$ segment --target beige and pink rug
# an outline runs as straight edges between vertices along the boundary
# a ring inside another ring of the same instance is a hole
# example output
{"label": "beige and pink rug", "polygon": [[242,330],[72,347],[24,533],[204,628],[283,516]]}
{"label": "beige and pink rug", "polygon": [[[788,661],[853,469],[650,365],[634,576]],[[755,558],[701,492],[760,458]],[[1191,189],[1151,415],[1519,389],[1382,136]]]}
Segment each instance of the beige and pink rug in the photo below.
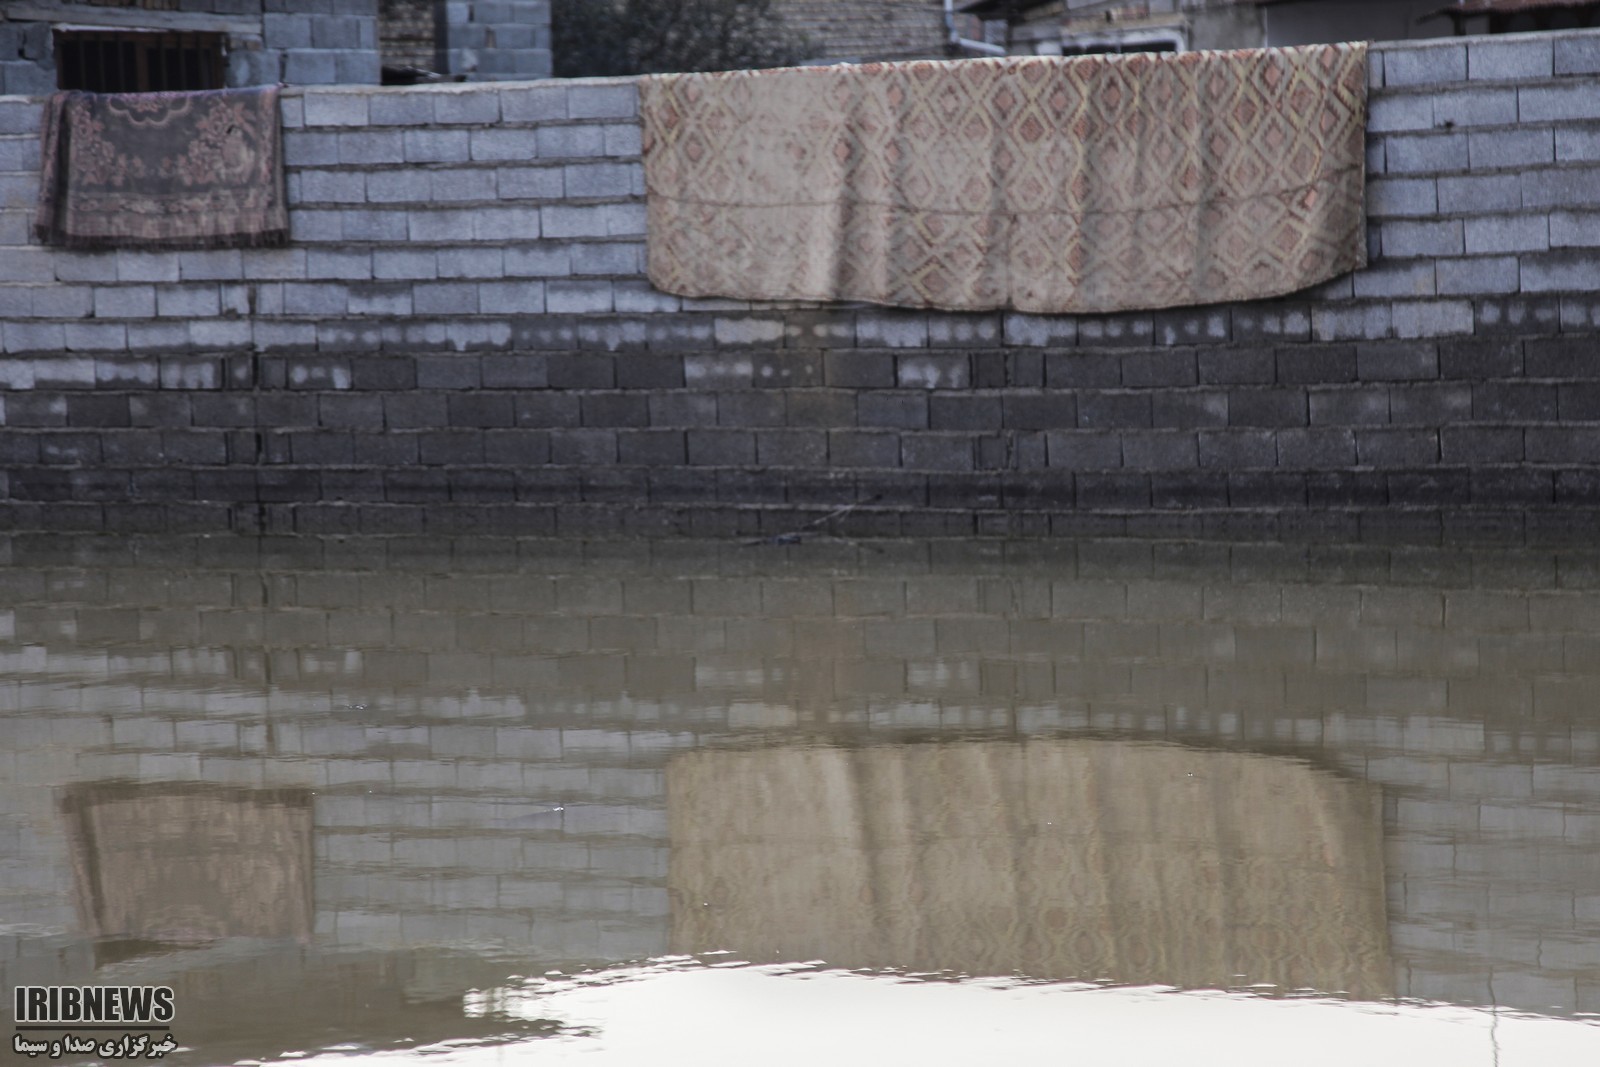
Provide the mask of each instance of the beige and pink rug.
{"label": "beige and pink rug", "polygon": [[839,300],[958,310],[1008,308],[1045,313],[1106,312],[1264,298],[1297,290],[1365,265],[1364,170],[1366,46],[1355,44],[1225,52],[929,61],[645,77],[640,88],[648,198],[648,274],[657,288],[681,295],[783,300]]}

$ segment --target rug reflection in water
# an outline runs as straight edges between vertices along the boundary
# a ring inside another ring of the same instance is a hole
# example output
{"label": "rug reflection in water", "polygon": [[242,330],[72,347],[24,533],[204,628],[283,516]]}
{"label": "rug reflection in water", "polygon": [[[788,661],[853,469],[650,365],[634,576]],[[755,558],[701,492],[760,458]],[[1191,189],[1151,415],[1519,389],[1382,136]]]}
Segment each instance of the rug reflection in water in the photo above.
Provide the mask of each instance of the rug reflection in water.
{"label": "rug reflection in water", "polygon": [[751,751],[698,750],[677,756],[667,770],[673,948],[685,952],[731,950],[750,960],[822,959],[834,966],[1167,984],[1189,989],[1258,986],[1336,992],[1369,1000],[1393,995],[1383,892],[1381,790],[1287,758],[1159,744],[1088,739],[1038,739],[1026,743],[976,742],[858,748],[784,747]]}

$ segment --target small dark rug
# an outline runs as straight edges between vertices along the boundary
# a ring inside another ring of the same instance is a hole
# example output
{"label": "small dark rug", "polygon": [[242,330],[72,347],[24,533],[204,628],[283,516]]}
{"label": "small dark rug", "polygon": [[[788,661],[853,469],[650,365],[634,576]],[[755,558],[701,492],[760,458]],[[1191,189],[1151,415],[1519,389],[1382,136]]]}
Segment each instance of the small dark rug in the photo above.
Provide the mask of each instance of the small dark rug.
{"label": "small dark rug", "polygon": [[212,91],[102,94],[75,91],[54,93],[47,105],[43,123],[40,199],[33,232],[43,244],[85,248],[203,248],[279,246],[288,242],[288,219],[283,172],[277,86]]}

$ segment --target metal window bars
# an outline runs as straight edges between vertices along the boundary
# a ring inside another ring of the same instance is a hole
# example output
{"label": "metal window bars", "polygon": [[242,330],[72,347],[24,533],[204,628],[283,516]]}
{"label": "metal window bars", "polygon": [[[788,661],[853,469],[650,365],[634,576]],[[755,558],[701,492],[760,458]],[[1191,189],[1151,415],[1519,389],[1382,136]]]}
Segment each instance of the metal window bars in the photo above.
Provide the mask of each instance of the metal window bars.
{"label": "metal window bars", "polygon": [[201,32],[56,29],[54,34],[58,89],[108,93],[220,89],[224,85],[225,59],[224,34]]}

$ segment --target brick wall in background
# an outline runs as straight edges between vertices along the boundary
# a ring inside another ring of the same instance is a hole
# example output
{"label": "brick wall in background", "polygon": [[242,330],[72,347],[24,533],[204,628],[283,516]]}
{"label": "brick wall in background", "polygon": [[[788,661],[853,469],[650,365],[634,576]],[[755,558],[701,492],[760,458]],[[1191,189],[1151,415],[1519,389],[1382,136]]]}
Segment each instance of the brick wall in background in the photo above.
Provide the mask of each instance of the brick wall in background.
{"label": "brick wall in background", "polygon": [[789,30],[804,37],[810,45],[804,52],[809,58],[839,61],[927,58],[944,58],[947,35],[940,5],[919,0],[777,0],[772,6]]}
{"label": "brick wall in background", "polygon": [[436,40],[434,6],[433,0],[379,0],[378,26],[381,60],[385,65],[418,67],[423,70],[434,70],[436,57]]}
{"label": "brick wall in background", "polygon": [[1587,528],[1600,501],[1600,209],[1600,33],[1580,32],[1377,46],[1372,55],[1369,185],[1371,267],[1285,300],[1085,318],[683,300],[654,291],[643,277],[644,201],[635,87],[627,80],[290,91],[284,102],[294,245],[284,250],[82,254],[26,245],[37,171],[38,101],[0,100],[0,519],[22,527],[237,527],[303,531],[455,531],[493,526],[547,532],[775,533],[852,503],[847,529],[874,534],[1119,531],[1134,525],[1190,533],[1511,533],[1558,534]]}

